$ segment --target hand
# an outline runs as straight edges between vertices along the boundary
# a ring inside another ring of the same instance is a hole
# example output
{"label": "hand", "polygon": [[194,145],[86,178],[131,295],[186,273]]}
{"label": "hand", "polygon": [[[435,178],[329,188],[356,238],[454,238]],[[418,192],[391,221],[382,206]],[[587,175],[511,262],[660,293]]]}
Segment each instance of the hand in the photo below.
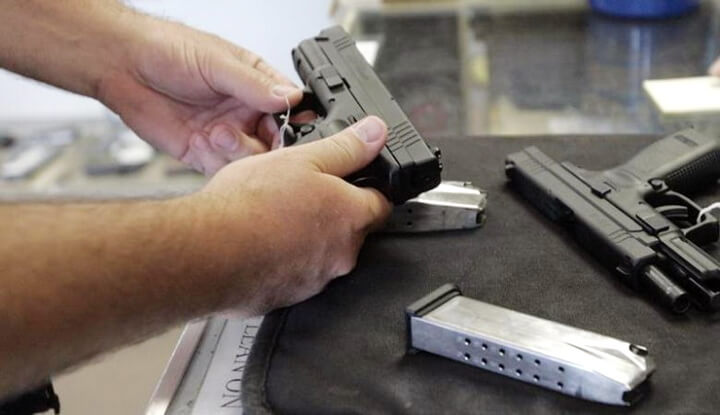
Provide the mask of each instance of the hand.
{"label": "hand", "polygon": [[710,75],[719,76],[720,76],[720,58],[718,58],[711,67],[710,67],[708,71]]}
{"label": "hand", "polygon": [[302,92],[285,77],[270,67],[258,56],[217,37],[182,25],[133,13],[130,24],[135,26],[135,33],[149,33],[142,40],[134,43],[128,55],[127,66],[120,70],[112,71],[102,80],[98,89],[98,98],[120,115],[127,125],[148,142],[210,176],[228,163],[248,155],[262,153],[272,148],[278,129],[270,114],[287,110],[287,101],[293,106],[301,100]]}
{"label": "hand", "polygon": [[[385,124],[378,117],[369,117],[333,137],[245,159],[227,166],[218,172],[200,193],[193,196],[205,201],[210,211],[201,210],[202,217],[217,217],[220,232],[212,234],[219,246],[220,262],[232,262],[232,258],[244,258],[243,262],[231,266],[228,272],[232,287],[227,293],[250,314],[261,314],[275,308],[300,302],[318,293],[333,278],[347,274],[354,268],[360,248],[368,232],[383,224],[391,210],[391,204],[377,190],[353,186],[341,178],[365,166],[377,156],[385,143],[387,132]],[[247,271],[248,266],[253,268],[250,282],[237,276],[238,269]],[[253,242],[249,247],[241,241],[248,239]],[[247,260],[249,251],[252,261]]]}

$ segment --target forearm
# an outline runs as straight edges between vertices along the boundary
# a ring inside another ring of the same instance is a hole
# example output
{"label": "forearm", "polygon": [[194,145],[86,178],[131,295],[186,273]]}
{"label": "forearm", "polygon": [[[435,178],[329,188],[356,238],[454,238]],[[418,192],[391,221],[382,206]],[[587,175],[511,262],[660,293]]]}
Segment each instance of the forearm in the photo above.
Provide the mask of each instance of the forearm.
{"label": "forearm", "polygon": [[138,38],[138,31],[133,29],[134,21],[144,18],[114,0],[0,0],[0,67],[82,94],[95,97],[103,77],[111,71],[121,70],[126,59]]}
{"label": "forearm", "polygon": [[[180,322],[224,308],[227,304],[227,261],[219,261],[226,253],[227,246],[215,245],[219,232],[213,232],[213,224],[199,213],[196,201],[179,199],[170,201],[59,205],[0,205],[0,220],[3,230],[0,240],[0,257],[2,264],[0,275],[0,365],[0,397],[106,350],[141,339]],[[240,274],[236,279],[238,284],[243,280]],[[237,259],[242,252],[233,252]]]}

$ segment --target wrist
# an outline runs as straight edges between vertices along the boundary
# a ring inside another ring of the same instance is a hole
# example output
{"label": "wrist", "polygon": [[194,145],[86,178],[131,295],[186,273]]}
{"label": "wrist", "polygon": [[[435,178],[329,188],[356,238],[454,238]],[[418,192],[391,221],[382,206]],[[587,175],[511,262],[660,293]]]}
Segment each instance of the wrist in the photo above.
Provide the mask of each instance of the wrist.
{"label": "wrist", "polygon": [[179,246],[178,255],[183,259],[169,258],[173,263],[180,264],[171,274],[180,273],[178,277],[186,279],[187,286],[184,291],[191,294],[201,302],[195,305],[201,313],[208,313],[242,305],[251,299],[254,291],[250,279],[257,274],[258,268],[255,263],[258,258],[255,251],[259,241],[251,241],[252,237],[247,221],[243,220],[243,207],[238,203],[231,203],[222,196],[205,192],[197,192],[190,195],[166,201],[167,205],[164,211],[171,212],[173,239]]}
{"label": "wrist", "polygon": [[108,63],[96,79],[96,84],[91,96],[97,99],[116,112],[121,113],[120,108],[129,105],[136,105],[140,103],[133,94],[128,94],[129,90],[138,86],[146,86],[153,83],[143,75],[147,67],[168,69],[154,63],[156,57],[165,54],[168,41],[172,38],[176,23],[137,12],[129,8],[124,7],[116,13],[116,19],[113,24],[114,28],[109,38],[114,40],[107,47],[113,50],[112,57],[108,57]]}
{"label": "wrist", "polygon": [[147,48],[147,33],[153,31],[153,26],[162,22],[155,18],[135,11],[127,7],[121,5],[108,11],[102,20],[107,22],[107,30],[93,42],[94,53],[102,59],[87,78],[87,95],[111,106],[107,101],[108,91],[116,87],[117,81],[123,79],[137,79],[136,70],[138,56],[141,50]]}

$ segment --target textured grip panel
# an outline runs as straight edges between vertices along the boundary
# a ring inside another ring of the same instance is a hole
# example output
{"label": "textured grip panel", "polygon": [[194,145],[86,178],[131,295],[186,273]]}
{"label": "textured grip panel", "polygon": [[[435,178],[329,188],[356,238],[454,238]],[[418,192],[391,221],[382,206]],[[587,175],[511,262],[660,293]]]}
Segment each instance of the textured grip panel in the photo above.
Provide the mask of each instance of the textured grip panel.
{"label": "textured grip panel", "polygon": [[702,156],[690,163],[670,173],[663,178],[669,187],[674,189],[693,190],[708,183],[716,180],[720,175],[720,150],[716,150]]}
{"label": "textured grip panel", "polygon": [[626,172],[643,182],[653,179],[663,179],[674,191],[685,192],[690,191],[704,185],[720,176],[720,142],[714,137],[701,134],[691,129],[677,132],[665,137],[646,147],[634,156],[626,163],[614,169],[620,178]]}

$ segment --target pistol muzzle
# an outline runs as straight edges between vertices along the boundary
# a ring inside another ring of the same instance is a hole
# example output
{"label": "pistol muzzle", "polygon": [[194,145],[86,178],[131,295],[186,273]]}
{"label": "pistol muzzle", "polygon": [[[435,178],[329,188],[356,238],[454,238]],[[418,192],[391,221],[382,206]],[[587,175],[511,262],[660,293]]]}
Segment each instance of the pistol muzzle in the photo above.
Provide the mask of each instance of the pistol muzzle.
{"label": "pistol muzzle", "polygon": [[690,300],[687,292],[670,279],[668,276],[655,265],[649,265],[642,271],[642,283],[647,289],[650,295],[659,300],[663,305],[669,307],[675,314],[683,314],[690,308]]}

